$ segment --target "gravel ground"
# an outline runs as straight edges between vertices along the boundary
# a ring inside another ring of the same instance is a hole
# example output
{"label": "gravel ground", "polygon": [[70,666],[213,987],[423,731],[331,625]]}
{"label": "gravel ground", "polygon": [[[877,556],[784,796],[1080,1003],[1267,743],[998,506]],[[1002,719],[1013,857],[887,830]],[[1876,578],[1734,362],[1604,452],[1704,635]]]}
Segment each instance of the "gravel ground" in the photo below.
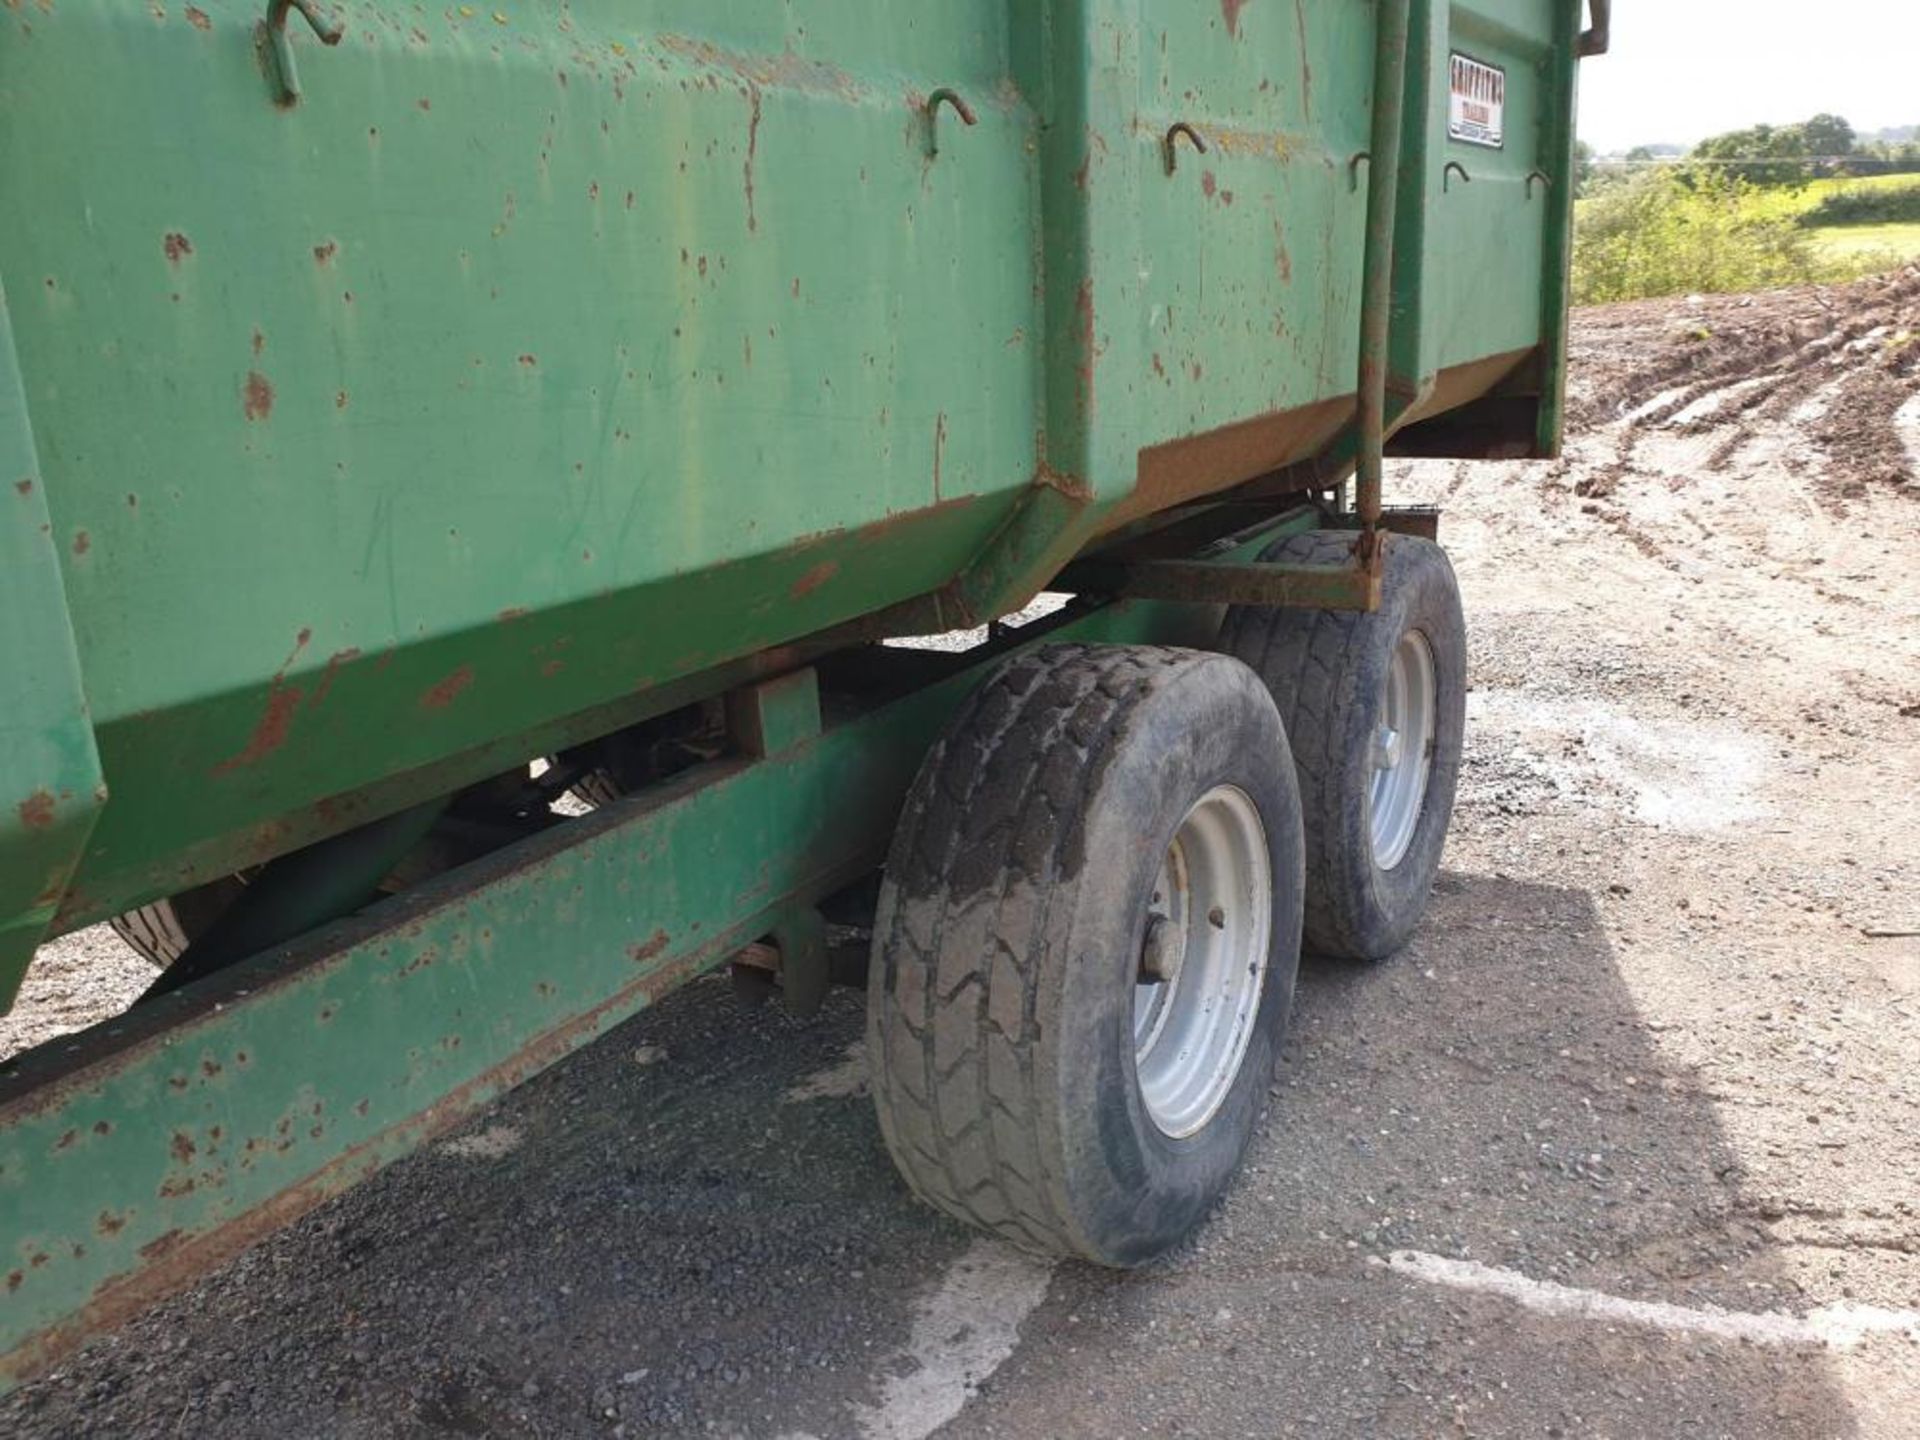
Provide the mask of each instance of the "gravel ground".
{"label": "gravel ground", "polygon": [[[398,1164],[0,1403],[0,1433],[28,1437],[754,1436],[771,1440],[1154,1435],[1914,1437],[1920,1427],[1920,940],[1877,932],[1920,930],[1920,569],[1920,401],[1914,400],[1918,274],[1898,285],[1590,311],[1576,319],[1578,439],[1559,465],[1420,465],[1397,470],[1395,498],[1441,500],[1474,631],[1469,753],[1452,844],[1427,924],[1406,954],[1374,969],[1308,963],[1271,1113],[1238,1186],[1192,1245],[1140,1274],[1028,1260],[948,1224],[911,1200],[888,1167],[863,1085],[860,998],[842,992],[811,1022],[735,1006],[724,982],[700,982],[524,1087],[452,1137]],[[56,945],[0,1042],[42,1038],[123,1002],[146,974],[93,932]]]}

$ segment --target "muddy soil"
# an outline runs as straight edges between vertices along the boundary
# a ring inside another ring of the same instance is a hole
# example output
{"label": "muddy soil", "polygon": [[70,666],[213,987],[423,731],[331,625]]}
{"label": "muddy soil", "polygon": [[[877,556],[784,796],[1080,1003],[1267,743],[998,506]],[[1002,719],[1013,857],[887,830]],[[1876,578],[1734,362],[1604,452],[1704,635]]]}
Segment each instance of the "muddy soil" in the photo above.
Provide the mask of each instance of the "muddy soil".
{"label": "muddy soil", "polygon": [[[1920,272],[1858,287],[1612,307],[1575,318],[1575,436],[1563,463],[1421,464],[1394,471],[1394,499],[1440,501],[1474,632],[1469,752],[1454,833],[1429,919],[1407,953],[1373,969],[1309,963],[1270,1118],[1230,1199],[1185,1251],[1131,1276],[1031,1261],[949,1225],[912,1201],[889,1171],[862,1082],[859,997],[842,993],[812,1022],[735,1009],[723,983],[701,982],[43,1378],[0,1401],[0,1433],[27,1436],[858,1436],[1541,1436],[1914,1437],[1920,1428],[1920,821]],[[47,1035],[114,1008],[145,973],[93,934],[61,943],[0,1041]]]}

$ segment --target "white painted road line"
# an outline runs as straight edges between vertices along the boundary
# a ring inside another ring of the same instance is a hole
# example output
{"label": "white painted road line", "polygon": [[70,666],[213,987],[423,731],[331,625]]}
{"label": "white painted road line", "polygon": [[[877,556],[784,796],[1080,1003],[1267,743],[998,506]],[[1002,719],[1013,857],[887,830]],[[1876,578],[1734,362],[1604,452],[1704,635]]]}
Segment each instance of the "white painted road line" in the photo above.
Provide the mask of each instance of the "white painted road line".
{"label": "white painted road line", "polygon": [[1450,1288],[1499,1296],[1538,1313],[1559,1317],[1638,1326],[1767,1346],[1852,1348],[1870,1333],[1903,1333],[1920,1342],[1920,1311],[1848,1304],[1821,1307],[1803,1318],[1779,1312],[1746,1313],[1633,1300],[1530,1278],[1518,1272],[1414,1251],[1398,1251],[1378,1263],[1406,1277]]}
{"label": "white painted road line", "polygon": [[980,1239],[950,1267],[938,1289],[919,1304],[904,1357],[918,1366],[907,1375],[886,1377],[879,1406],[865,1408],[859,1419],[863,1440],[921,1440],[957,1415],[979,1386],[1013,1352],[1021,1323],[1044,1299],[1054,1267],[996,1240]]}

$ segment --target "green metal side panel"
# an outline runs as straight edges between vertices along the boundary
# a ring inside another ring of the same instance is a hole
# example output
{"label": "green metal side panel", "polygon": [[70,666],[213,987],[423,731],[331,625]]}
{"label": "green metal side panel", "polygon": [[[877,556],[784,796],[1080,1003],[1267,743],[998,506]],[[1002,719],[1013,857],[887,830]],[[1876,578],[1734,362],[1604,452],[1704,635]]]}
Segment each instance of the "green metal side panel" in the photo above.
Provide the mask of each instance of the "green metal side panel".
{"label": "green metal side panel", "polygon": [[[64,0],[0,11],[0,261],[17,280],[14,321],[80,653],[114,795],[67,908],[69,924],[277,850],[313,806],[359,809],[358,792],[416,767],[939,586],[983,547],[1033,473],[1032,110],[1008,83],[1006,18],[999,4],[771,6],[741,3],[519,3],[429,10],[365,0],[334,6],[347,38],[326,50],[292,17],[303,100],[277,109],[254,47],[263,3],[211,0],[189,7]],[[969,94],[979,119],[931,160],[916,97],[943,83]]]}
{"label": "green metal side panel", "polygon": [[[0,256],[61,585],[87,696],[112,795],[52,920],[66,928],[243,867],[724,685],[730,668],[848,622],[908,632],[975,622],[1019,606],[1104,531],[1345,444],[1354,404],[1376,7],[1368,0],[1202,5],[1163,0],[790,0],[532,0],[432,10],[390,0],[321,1],[346,37],[328,49],[293,15],[300,102],[280,106],[257,40],[265,0],[159,5],[67,0],[0,9]],[[1564,251],[1564,135],[1551,114],[1570,100],[1569,0],[1423,0],[1417,170],[1402,197],[1393,370],[1408,394],[1457,405],[1499,379],[1473,367],[1555,344],[1550,273]],[[1516,75],[1508,149],[1443,191],[1445,54],[1468,39]],[[1204,140],[1169,167],[1165,136],[1179,122]],[[925,108],[950,86],[977,121]],[[1524,192],[1532,167],[1559,177],[1551,200]],[[9,675],[0,708],[28,713]]]}
{"label": "green metal side panel", "polygon": [[[815,900],[881,861],[900,803],[926,750],[966,694],[1005,658],[1005,648],[946,679],[759,762],[719,761],[483,860],[347,921],[0,1069],[0,1388],[328,1195],[336,1193],[777,925],[785,907]],[[1218,629],[1217,607],[1123,604],[1038,626],[1049,639],[1206,644]]]}
{"label": "green metal side panel", "polygon": [[4,677],[6,700],[0,707],[0,1011],[10,1004],[35,947],[50,921],[106,796],[93,737],[48,516],[45,485],[20,384],[5,288],[0,286],[0,677]]}
{"label": "green metal side panel", "polygon": [[[1556,168],[1548,151],[1551,103],[1557,94],[1554,71],[1555,11],[1570,7],[1533,0],[1470,0],[1435,7],[1451,20],[1427,54],[1431,100],[1425,116],[1432,136],[1427,152],[1427,238],[1422,305],[1426,349],[1422,367],[1430,373],[1539,346],[1542,336],[1541,294],[1547,218],[1566,190],[1526,182],[1530,173],[1551,176]],[[1496,150],[1447,138],[1450,57],[1456,53],[1501,69],[1506,77],[1504,146]],[[1444,174],[1449,163],[1463,167],[1469,180]]]}
{"label": "green metal side panel", "polygon": [[[1431,415],[1480,394],[1511,372],[1526,370],[1528,392],[1543,395],[1543,410],[1557,410],[1563,384],[1567,249],[1572,201],[1572,110],[1580,0],[1415,0],[1412,15],[1405,144],[1397,217],[1390,412],[1399,418]],[[1498,149],[1449,137],[1450,67],[1455,54],[1500,69],[1505,81],[1505,138]]]}

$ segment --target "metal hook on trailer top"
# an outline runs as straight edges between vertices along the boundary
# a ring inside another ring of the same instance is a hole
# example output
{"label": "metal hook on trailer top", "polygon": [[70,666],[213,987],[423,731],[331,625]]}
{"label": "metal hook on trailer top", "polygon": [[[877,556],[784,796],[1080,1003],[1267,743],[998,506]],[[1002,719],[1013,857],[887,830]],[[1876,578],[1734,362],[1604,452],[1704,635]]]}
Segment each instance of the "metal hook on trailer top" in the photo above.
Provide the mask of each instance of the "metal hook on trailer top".
{"label": "metal hook on trailer top", "polygon": [[951,87],[942,87],[933,91],[928,97],[924,107],[929,127],[929,156],[938,155],[937,126],[938,109],[944,104],[951,106],[965,126],[972,127],[977,123],[976,114],[967,102]]}
{"label": "metal hook on trailer top", "polygon": [[1544,171],[1535,170],[1526,177],[1525,193],[1528,200],[1532,198],[1535,181],[1538,181],[1545,190],[1550,191],[1552,187],[1552,178]]}
{"label": "metal hook on trailer top", "polygon": [[1347,166],[1349,173],[1350,192],[1357,192],[1359,188],[1359,170],[1362,163],[1370,164],[1372,156],[1368,151],[1363,150],[1355,153],[1350,157]]}
{"label": "metal hook on trailer top", "polygon": [[1471,183],[1471,176],[1459,161],[1449,161],[1443,171],[1443,192],[1450,191],[1450,181],[1453,174],[1457,173],[1464,183]]}
{"label": "metal hook on trailer top", "polygon": [[322,19],[314,7],[313,0],[269,0],[266,16],[259,28],[259,36],[270,79],[275,89],[275,102],[285,108],[297,104],[301,93],[290,42],[286,31],[289,10],[297,10],[307,22],[320,42],[328,47],[338,46],[344,35],[344,26]]}
{"label": "metal hook on trailer top", "polygon": [[1198,155],[1208,154],[1208,145],[1201,133],[1188,122],[1178,121],[1169,127],[1164,138],[1165,165],[1169,175],[1175,173],[1177,166],[1177,140],[1184,135]]}

